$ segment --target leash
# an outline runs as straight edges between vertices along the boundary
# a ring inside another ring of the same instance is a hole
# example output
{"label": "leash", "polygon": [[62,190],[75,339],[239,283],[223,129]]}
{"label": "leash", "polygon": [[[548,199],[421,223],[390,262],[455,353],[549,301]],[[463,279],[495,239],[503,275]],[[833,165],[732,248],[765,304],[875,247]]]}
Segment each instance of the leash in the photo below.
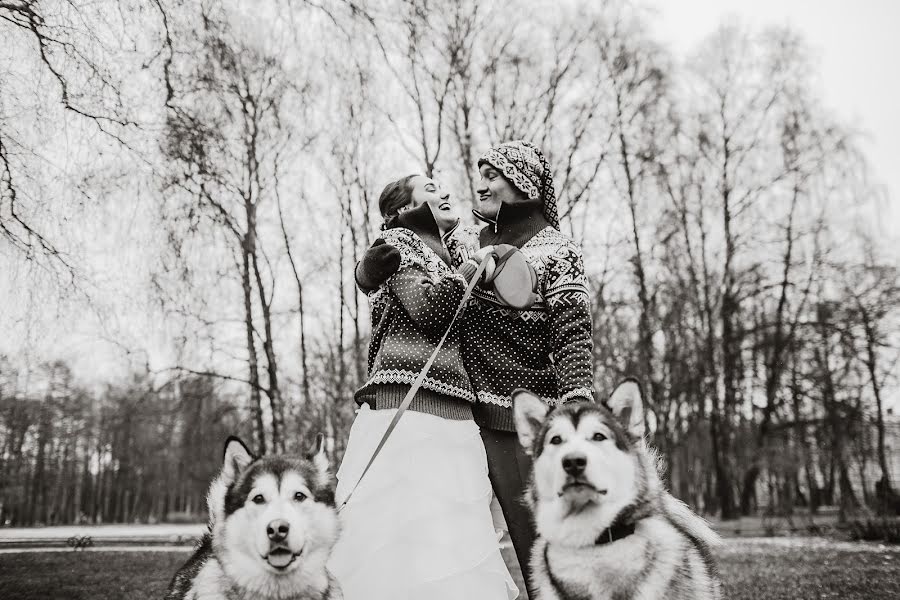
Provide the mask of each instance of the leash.
{"label": "leash", "polygon": [[345,507],[370,468],[398,423],[403,414],[408,408],[419,389],[444,343],[466,304],[492,256],[488,254],[478,266],[475,273],[470,281],[458,306],[446,330],[426,363],[411,386],[369,460],[358,480],[338,509],[338,512]]}

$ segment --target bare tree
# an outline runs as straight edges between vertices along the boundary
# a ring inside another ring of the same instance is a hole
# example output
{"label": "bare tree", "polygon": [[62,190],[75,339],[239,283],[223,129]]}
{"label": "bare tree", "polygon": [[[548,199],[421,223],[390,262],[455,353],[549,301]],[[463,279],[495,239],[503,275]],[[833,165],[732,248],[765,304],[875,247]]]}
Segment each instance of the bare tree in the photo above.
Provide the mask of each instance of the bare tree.
{"label": "bare tree", "polygon": [[[763,194],[768,193],[786,175],[783,166],[763,158],[777,143],[778,107],[793,72],[789,56],[785,58],[785,48],[791,45],[791,34],[774,32],[757,41],[737,26],[723,26],[713,34],[696,58],[693,67],[702,86],[703,99],[698,108],[700,126],[697,140],[701,158],[709,169],[703,186],[715,194],[723,246],[720,266],[718,325],[721,329],[718,351],[720,355],[719,390],[712,405],[711,422],[714,452],[726,456],[731,455],[731,437],[728,422],[740,402],[740,382],[742,378],[741,349],[742,333],[740,324],[741,304],[747,293],[745,287],[755,279],[756,266],[742,259],[741,253],[750,241],[746,232],[746,219],[754,213]],[[717,468],[717,484],[723,519],[736,516],[730,464],[723,462]]]}
{"label": "bare tree", "polygon": [[[293,81],[279,58],[253,44],[246,43],[227,26],[223,15],[203,13],[202,27],[198,32],[199,46],[193,49],[197,62],[172,66],[175,93],[168,116],[164,152],[177,168],[170,179],[171,199],[182,204],[179,211],[186,235],[198,231],[201,222],[215,238],[221,233],[230,243],[241,288],[249,386],[256,427],[257,444],[262,452],[267,448],[261,394],[265,394],[270,411],[272,448],[284,450],[284,401],[280,384],[273,311],[276,277],[261,238],[268,230],[261,222],[261,206],[274,202],[278,162],[284,159],[283,149],[293,138],[284,111],[303,104],[307,89]],[[264,361],[259,361],[258,339]],[[259,375],[265,370],[265,384]],[[276,237],[283,239],[281,228]]]}
{"label": "bare tree", "polygon": [[896,361],[885,360],[885,354],[893,350],[885,331],[900,305],[900,274],[895,266],[881,262],[876,258],[871,240],[865,240],[864,262],[845,270],[844,293],[849,305],[847,310],[861,330],[859,354],[867,376],[870,389],[875,402],[875,417],[877,437],[876,448],[877,459],[881,473],[881,478],[877,485],[879,510],[889,510],[896,497],[891,476],[885,441],[884,405],[882,390],[891,368]]}
{"label": "bare tree", "polygon": [[[51,140],[59,139],[59,124],[66,123],[67,143],[74,147],[89,143],[96,149],[137,151],[141,145],[142,129],[137,116],[141,107],[126,91],[128,80],[146,57],[120,51],[132,44],[156,45],[153,27],[140,31],[136,25],[146,23],[135,11],[146,8],[144,1],[80,3],[63,1],[6,0],[0,3],[0,36],[10,57],[0,72],[0,86],[4,91],[0,112],[0,238],[25,258],[51,270],[61,269],[62,283],[71,285],[79,274],[79,265],[72,261],[74,238],[55,231],[57,224],[86,201],[95,201],[104,191],[90,189],[90,172],[98,168],[95,154],[81,161],[74,152],[68,158],[69,167],[60,161]],[[46,198],[54,197],[54,210],[48,210]],[[159,15],[163,7],[150,2]],[[154,64],[152,57],[143,66]]]}
{"label": "bare tree", "polygon": [[[783,378],[790,360],[789,351],[794,345],[799,328],[804,317],[813,284],[820,275],[822,235],[824,224],[823,213],[830,199],[824,180],[826,174],[840,169],[839,165],[848,159],[845,136],[813,111],[806,98],[806,89],[786,90],[781,117],[780,153],[783,163],[783,191],[772,190],[771,195],[778,198],[786,196],[788,208],[782,222],[776,224],[783,232],[783,249],[780,260],[780,273],[773,284],[764,283],[755,294],[758,302],[765,302],[768,288],[776,291],[774,312],[758,325],[756,335],[761,340],[754,345],[762,351],[764,364],[763,403],[755,441],[755,454],[751,465],[744,474],[741,497],[741,512],[749,514],[763,455],[774,417],[787,398],[782,392],[784,385]],[[797,57],[783,56],[782,61],[797,61]],[[798,260],[797,254],[808,256],[806,261]],[[810,204],[812,197],[819,207]]]}
{"label": "bare tree", "polygon": [[640,37],[638,32],[629,33],[624,22],[616,22],[603,39],[598,53],[611,89],[613,112],[611,116],[615,158],[612,167],[619,194],[624,200],[630,220],[631,265],[633,269],[639,305],[638,332],[638,345],[641,379],[649,384],[648,414],[656,413],[659,424],[657,440],[664,443],[666,422],[659,405],[663,398],[662,390],[655,366],[653,335],[657,320],[650,280],[647,241],[642,235],[642,218],[638,214],[646,212],[647,204],[642,205],[639,198],[653,193],[655,178],[654,160],[664,142],[657,138],[660,134],[660,123],[665,123],[668,100],[667,83],[658,49],[649,41]]}

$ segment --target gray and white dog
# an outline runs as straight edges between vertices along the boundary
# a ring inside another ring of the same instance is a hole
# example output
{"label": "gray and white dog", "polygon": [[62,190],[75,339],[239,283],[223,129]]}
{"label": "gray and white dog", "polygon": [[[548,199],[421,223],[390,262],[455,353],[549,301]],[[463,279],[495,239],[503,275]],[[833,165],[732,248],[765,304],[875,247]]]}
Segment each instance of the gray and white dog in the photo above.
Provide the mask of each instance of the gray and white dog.
{"label": "gray and white dog", "polygon": [[313,453],[305,457],[285,455],[254,457],[238,438],[232,437],[226,442],[223,467],[208,492],[209,528],[195,553],[174,577],[165,596],[166,600],[340,600],[342,596],[338,585],[325,566],[339,533],[332,478],[328,472],[328,461],[320,434]]}
{"label": "gray and white dog", "polygon": [[659,457],[646,444],[642,393],[637,381],[627,380],[618,386],[608,401],[609,407],[589,402],[569,403],[550,410],[545,403],[524,389],[513,393],[515,419],[519,440],[534,459],[533,477],[527,493],[535,518],[538,535],[531,558],[533,579],[541,600],[629,600],[633,599],[710,600],[722,598],[711,549],[720,540],[704,521],[664,489],[659,474]]}

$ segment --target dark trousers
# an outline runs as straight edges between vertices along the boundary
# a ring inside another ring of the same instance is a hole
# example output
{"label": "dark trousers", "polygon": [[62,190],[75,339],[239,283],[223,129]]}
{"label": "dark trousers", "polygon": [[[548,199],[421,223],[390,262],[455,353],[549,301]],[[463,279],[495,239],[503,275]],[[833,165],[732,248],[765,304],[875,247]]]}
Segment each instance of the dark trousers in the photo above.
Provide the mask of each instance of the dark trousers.
{"label": "dark trousers", "polygon": [[525,581],[529,598],[537,598],[531,583],[530,555],[536,534],[531,512],[524,500],[525,489],[530,473],[532,460],[520,446],[516,432],[490,430],[482,428],[481,433],[486,452],[490,481],[507,523],[511,540]]}

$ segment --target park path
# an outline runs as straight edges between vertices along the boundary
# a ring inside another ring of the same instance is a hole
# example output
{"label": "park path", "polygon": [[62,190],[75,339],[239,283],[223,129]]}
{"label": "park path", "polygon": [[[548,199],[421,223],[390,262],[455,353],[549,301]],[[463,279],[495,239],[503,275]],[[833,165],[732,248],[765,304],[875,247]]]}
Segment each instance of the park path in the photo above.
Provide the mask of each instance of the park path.
{"label": "park path", "polygon": [[[79,551],[171,551],[176,552],[188,550],[207,529],[206,524],[187,524],[129,525],[117,524],[112,525],[58,526],[22,528],[0,528],[0,554],[23,552],[72,551],[77,543]],[[506,536],[501,543],[501,549],[511,545]],[[89,545],[84,542],[89,539]]]}
{"label": "park path", "polygon": [[[129,552],[141,553],[154,552],[167,552],[188,554],[191,550],[189,546],[179,545],[160,546],[144,545],[120,546],[107,545],[103,546],[94,546],[87,548],[76,550],[79,552],[114,552],[118,553]],[[21,554],[36,553],[40,554],[49,553],[70,553],[74,550],[69,547],[60,547],[35,546],[31,547],[0,547],[0,555],[7,554]]]}
{"label": "park path", "polygon": [[[0,528],[0,553],[8,553],[28,551],[72,551],[75,539],[90,539],[90,544],[80,544],[78,550],[95,551],[113,550],[120,551],[184,551],[190,548],[206,530],[206,523],[188,524],[153,524],[76,525],[20,528]],[[746,552],[750,548],[787,548],[791,547],[826,548],[837,550],[870,551],[876,552],[884,550],[885,546],[876,542],[858,542],[842,541],[825,537],[797,535],[781,537],[766,537],[746,536],[739,538],[725,537],[722,551],[726,554],[730,552]],[[509,546],[508,536],[503,537],[501,548]],[[745,543],[737,544],[738,538]]]}
{"label": "park path", "polygon": [[0,528],[0,541],[28,539],[52,539],[66,538],[77,535],[89,535],[96,538],[120,538],[127,537],[140,538],[144,537],[157,538],[164,538],[182,536],[188,536],[199,537],[206,529],[206,524],[158,524],[150,525],[140,524],[78,525],[38,527],[8,528]]}
{"label": "park path", "polygon": [[183,551],[191,546],[206,530],[206,524],[186,524],[130,525],[114,524],[116,525],[57,526],[26,528],[0,528],[0,553],[7,553],[19,551],[41,551],[64,550],[69,551],[73,549],[98,551],[104,549],[124,550],[128,548],[139,548],[144,550],[169,547],[176,551]]}

